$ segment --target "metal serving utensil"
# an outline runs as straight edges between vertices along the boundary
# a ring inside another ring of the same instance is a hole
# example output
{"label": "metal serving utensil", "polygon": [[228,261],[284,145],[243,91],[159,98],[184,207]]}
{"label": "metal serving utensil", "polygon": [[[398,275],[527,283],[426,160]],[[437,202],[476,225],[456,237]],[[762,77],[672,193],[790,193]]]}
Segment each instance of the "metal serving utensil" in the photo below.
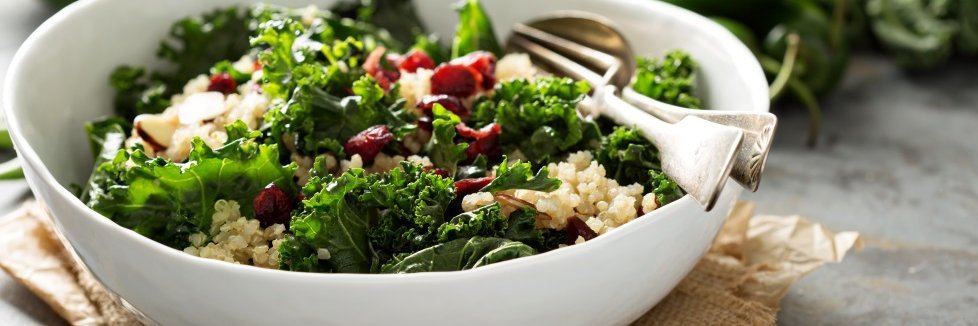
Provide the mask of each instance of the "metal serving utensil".
{"label": "metal serving utensil", "polygon": [[[772,142],[777,120],[776,116],[768,112],[696,110],[682,108],[652,99],[636,92],[630,86],[635,74],[635,56],[626,40],[606,18],[585,12],[563,11],[551,17],[537,20],[527,24],[518,24],[513,27],[513,33],[521,48],[528,42],[536,43],[573,60],[595,71],[605,72],[614,71],[612,76],[607,79],[608,83],[618,87],[624,100],[669,123],[676,123],[689,116],[693,116],[716,123],[739,128],[745,130],[742,144],[738,147],[731,175],[737,182],[753,191],[757,190]],[[564,71],[565,69],[551,64],[551,69]],[[599,80],[587,80],[593,83]],[[574,75],[578,78],[587,78]]]}
{"label": "metal serving utensil", "polygon": [[603,115],[622,125],[633,126],[642,131],[643,135],[659,149],[662,170],[708,211],[713,207],[733,167],[733,159],[743,138],[743,130],[710,122],[693,116],[686,117],[673,124],[665,122],[635,107],[616,96],[617,87],[609,84],[608,80],[614,78],[617,69],[610,70],[604,75],[600,75],[570,59],[528,40],[517,33],[509,37],[509,45],[524,51],[535,57],[536,62],[543,63],[566,75],[586,81],[595,88],[594,94],[587,99],[579,108],[593,111],[586,113]]}

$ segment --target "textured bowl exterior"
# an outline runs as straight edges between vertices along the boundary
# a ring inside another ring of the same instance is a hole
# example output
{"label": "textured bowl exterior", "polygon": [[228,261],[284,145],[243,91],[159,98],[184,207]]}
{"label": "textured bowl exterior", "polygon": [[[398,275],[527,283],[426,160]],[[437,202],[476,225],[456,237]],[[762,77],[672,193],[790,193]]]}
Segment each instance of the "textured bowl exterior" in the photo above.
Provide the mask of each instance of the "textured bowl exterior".
{"label": "textured bowl exterior", "polygon": [[[197,258],[159,244],[117,225],[84,206],[65,186],[84,183],[91,169],[90,154],[82,125],[85,121],[111,113],[112,92],[106,80],[111,69],[120,64],[159,64],[153,60],[157,44],[174,20],[214,8],[250,1],[204,0],[90,0],[76,3],[51,18],[30,37],[16,55],[5,85],[4,109],[32,191],[49,207],[57,226],[96,277],[149,318],[163,325],[272,324],[313,324],[364,325],[392,324],[425,325],[554,324],[569,325],[628,324],[658,302],[683,278],[707,250],[742,188],[729,182],[713,212],[705,212],[688,196],[585,244],[468,271],[403,275],[306,274],[262,269]],[[703,69],[698,81],[708,107],[768,111],[767,84],[757,62],[735,37],[707,19],[670,5],[646,0],[589,1],[585,0],[534,1],[484,0],[499,36],[508,35],[508,26],[554,10],[577,9],[604,15],[616,22],[640,55],[659,55],[668,49],[683,48],[699,60]],[[456,20],[449,0],[419,1],[417,7],[428,28],[442,35],[450,35]],[[302,7],[312,2],[326,8],[331,1],[290,0],[269,2]]]}

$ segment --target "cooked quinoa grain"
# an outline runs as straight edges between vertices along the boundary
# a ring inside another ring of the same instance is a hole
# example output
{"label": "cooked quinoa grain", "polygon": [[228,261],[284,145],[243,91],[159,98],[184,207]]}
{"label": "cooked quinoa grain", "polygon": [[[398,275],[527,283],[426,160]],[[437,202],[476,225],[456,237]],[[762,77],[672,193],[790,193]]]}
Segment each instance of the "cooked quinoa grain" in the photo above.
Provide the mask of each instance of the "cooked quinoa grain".
{"label": "cooked quinoa grain", "polygon": [[274,224],[266,228],[261,228],[258,220],[240,216],[240,205],[234,201],[219,200],[214,205],[215,211],[213,215],[209,237],[210,241],[205,243],[209,235],[202,233],[198,233],[188,236],[191,246],[184,249],[186,253],[196,256],[229,262],[269,268],[278,268],[279,258],[278,248],[282,240],[285,227],[281,224]]}
{"label": "cooked quinoa grain", "polygon": [[[548,215],[551,219],[538,221],[543,227],[561,230],[565,228],[569,218],[579,218],[598,234],[603,234],[636,218],[640,204],[646,214],[658,206],[647,205],[643,199],[643,187],[638,184],[623,186],[613,179],[607,178],[605,168],[597,163],[590,152],[581,151],[569,155],[566,161],[548,164],[549,175],[562,181],[560,188],[550,193],[530,190],[515,190],[511,196],[530,204],[541,213]],[[491,194],[481,192],[468,195],[462,199],[463,210],[470,211],[495,201]]]}

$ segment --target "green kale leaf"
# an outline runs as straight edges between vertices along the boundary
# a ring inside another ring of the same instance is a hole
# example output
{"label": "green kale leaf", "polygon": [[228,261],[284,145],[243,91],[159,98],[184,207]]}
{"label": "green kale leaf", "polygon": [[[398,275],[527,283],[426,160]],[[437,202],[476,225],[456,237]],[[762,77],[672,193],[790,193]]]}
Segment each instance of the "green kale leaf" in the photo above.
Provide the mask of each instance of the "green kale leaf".
{"label": "green kale leaf", "polygon": [[[320,179],[316,181],[327,181],[318,193],[303,201],[302,211],[292,217],[290,224],[294,237],[282,243],[280,251],[283,255],[283,267],[290,270],[327,271],[342,273],[368,273],[377,263],[377,255],[372,247],[368,236],[370,220],[375,217],[376,211],[360,203],[355,193],[367,186],[369,182],[362,169],[352,169],[337,178]],[[323,270],[318,261],[319,250],[325,250],[328,254],[327,262],[329,269]],[[311,255],[316,254],[316,260]]]}
{"label": "green kale leaf", "polygon": [[694,95],[696,63],[686,52],[675,50],[667,53],[661,60],[639,57],[638,62],[635,81],[632,86],[635,91],[656,100],[686,108],[698,109],[702,107],[699,98]]}
{"label": "green kale leaf", "polygon": [[447,110],[439,104],[435,104],[433,108],[434,120],[432,123],[432,136],[425,148],[434,166],[445,169],[451,175],[455,175],[459,163],[467,158],[466,149],[470,146],[466,143],[455,144],[454,140],[456,136],[456,126],[461,123],[460,118]]}
{"label": "green kale leaf", "polygon": [[445,214],[451,202],[456,197],[452,179],[442,177],[430,171],[425,171],[421,165],[402,162],[400,169],[394,169],[386,173],[371,176],[371,181],[359,198],[360,204],[378,208],[381,212],[374,227],[370,231],[370,240],[375,249],[388,255],[419,250],[437,243],[439,226],[445,222]]}
{"label": "green kale leaf", "polygon": [[507,228],[504,237],[510,240],[521,242],[534,248],[539,252],[546,252],[558,248],[560,244],[564,244],[566,239],[565,232],[552,229],[541,229],[536,227],[536,221],[539,214],[536,210],[530,207],[526,207],[510,214]]}
{"label": "green kale leaf", "polygon": [[385,94],[372,78],[363,77],[352,85],[353,96],[337,97],[320,88],[299,86],[290,101],[272,106],[266,114],[265,119],[267,124],[266,133],[268,137],[296,150],[302,154],[312,156],[324,152],[330,152],[337,155],[343,155],[342,144],[349,138],[374,125],[385,124],[399,139],[414,130],[414,125],[407,122],[414,117],[403,109],[403,100],[390,93]]}
{"label": "green kale leaf", "polygon": [[645,139],[639,130],[619,126],[603,139],[600,148],[594,152],[595,160],[605,168],[608,176],[616,180],[623,185],[638,183],[646,185],[646,193],[652,189],[648,183],[650,170],[661,170],[657,148]]}
{"label": "green kale leaf", "polygon": [[118,117],[108,117],[86,123],[85,127],[89,140],[93,158],[96,160],[95,167],[104,162],[114,159],[118,150],[122,149],[131,129],[131,124],[125,119]]}
{"label": "green kale leaf", "polygon": [[452,58],[460,57],[472,52],[481,50],[492,52],[498,57],[502,55],[503,51],[494,33],[491,22],[478,0],[465,0],[455,9],[459,14],[459,22],[456,29],[452,50]]}
{"label": "green kale leaf", "polygon": [[584,140],[585,123],[579,118],[576,107],[590,89],[585,82],[576,82],[567,78],[545,77],[532,82],[524,80],[515,80],[498,84],[492,98],[484,98],[476,104],[470,124],[478,126],[496,121],[503,128],[499,140],[505,148],[510,151],[518,149],[534,164],[540,164],[573,148]]}
{"label": "green kale leaf", "polygon": [[[180,248],[187,246],[188,234],[210,230],[215,201],[221,199],[238,201],[243,216],[253,216],[252,202],[255,196],[267,185],[274,183],[290,194],[295,194],[296,190],[292,179],[295,169],[294,164],[286,166],[279,165],[279,154],[277,146],[259,144],[251,137],[231,139],[220,148],[211,149],[199,139],[194,139],[188,161],[184,163],[175,163],[159,158],[151,159],[140,149],[118,151],[114,158],[97,166],[82,197],[88,206],[121,225],[171,247]],[[240,121],[229,128],[229,134],[241,135],[240,129],[247,129]]]}
{"label": "green kale leaf", "polygon": [[148,74],[144,68],[121,66],[114,71],[110,79],[112,86],[117,89],[115,104],[116,113],[130,119],[139,114],[161,112],[169,106],[169,97],[182,91],[182,86],[189,80],[208,71],[214,64],[223,60],[238,59],[249,50],[248,30],[248,17],[236,7],[216,10],[198,17],[188,17],[177,22],[170,28],[169,39],[161,42],[157,55],[169,64],[170,68]]}
{"label": "green kale leaf", "polygon": [[438,232],[438,242],[446,242],[462,238],[469,238],[474,236],[497,237],[502,237],[508,226],[507,219],[502,215],[499,203],[495,203],[481,207],[470,212],[461,213],[439,227]]}
{"label": "green kale leaf", "polygon": [[383,266],[381,270],[384,273],[407,273],[445,271],[455,271],[475,268],[499,262],[533,255],[537,252],[531,247],[519,242],[498,238],[473,237],[468,239],[459,239],[436,245],[408,255],[398,255],[391,261]]}
{"label": "green kale leaf", "polygon": [[646,188],[652,188],[651,192],[655,195],[656,203],[660,206],[670,203],[684,196],[685,194],[678,184],[671,180],[662,172],[655,170],[649,170],[649,184]]}
{"label": "green kale leaf", "polygon": [[507,164],[509,159],[505,158],[497,167],[496,176],[493,181],[480,190],[483,192],[497,192],[514,189],[520,189],[550,192],[559,188],[561,184],[561,180],[556,178],[550,178],[548,168],[545,166],[540,168],[537,173],[533,176],[531,164],[518,161],[511,166]]}
{"label": "green kale leaf", "polygon": [[120,66],[113,71],[110,77],[110,85],[117,90],[114,99],[114,106],[116,113],[130,120],[137,115],[147,113],[160,113],[170,106],[170,102],[168,94],[172,93],[165,82],[157,78],[151,78],[146,75],[146,71],[142,68],[127,66]]}
{"label": "green kale leaf", "polygon": [[485,156],[480,154],[476,158],[472,164],[467,165],[459,167],[455,175],[455,180],[458,180],[487,177],[488,173],[488,160]]}
{"label": "green kale leaf", "polygon": [[189,80],[203,73],[207,73],[212,66],[223,60],[238,59],[247,52],[250,47],[247,35],[249,35],[248,18],[244,12],[236,7],[231,7],[224,9],[219,9],[199,17],[190,17],[180,20],[170,28],[170,40],[162,42],[158,51],[158,56],[174,65],[174,71],[166,75],[164,79],[173,92],[183,90],[181,86]]}

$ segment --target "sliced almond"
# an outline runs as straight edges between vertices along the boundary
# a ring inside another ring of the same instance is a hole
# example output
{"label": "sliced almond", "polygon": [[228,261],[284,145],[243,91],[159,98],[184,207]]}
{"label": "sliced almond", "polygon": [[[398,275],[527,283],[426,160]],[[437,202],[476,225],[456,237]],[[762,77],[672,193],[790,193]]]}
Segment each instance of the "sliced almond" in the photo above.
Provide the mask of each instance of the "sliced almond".
{"label": "sliced almond", "polygon": [[179,125],[175,119],[167,119],[161,115],[143,114],[138,116],[134,120],[134,128],[139,136],[145,141],[149,142],[151,146],[155,147],[166,148],[170,146],[172,142],[173,135]]}
{"label": "sliced almond", "polygon": [[179,107],[179,122],[182,124],[195,124],[200,122],[214,119],[224,114],[227,110],[225,103],[225,95],[219,92],[204,92],[200,93],[196,93],[186,97]]}

